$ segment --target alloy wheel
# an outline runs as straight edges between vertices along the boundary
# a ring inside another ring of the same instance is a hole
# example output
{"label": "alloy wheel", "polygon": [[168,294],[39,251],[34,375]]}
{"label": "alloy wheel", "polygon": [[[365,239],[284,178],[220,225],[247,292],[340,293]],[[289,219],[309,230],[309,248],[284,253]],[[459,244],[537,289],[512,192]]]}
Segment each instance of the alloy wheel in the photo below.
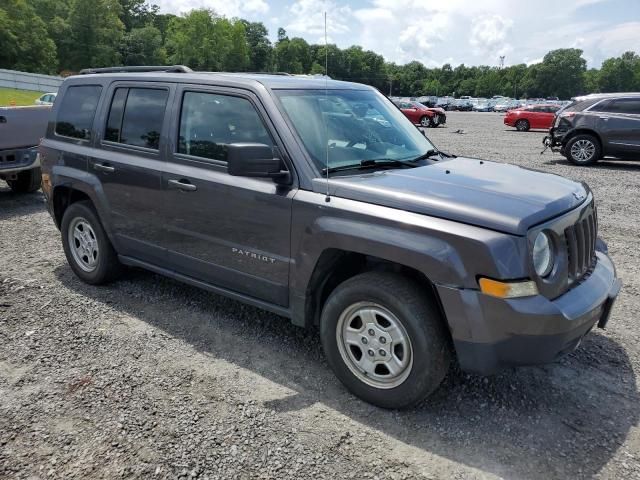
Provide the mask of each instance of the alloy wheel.
{"label": "alloy wheel", "polygon": [[572,158],[577,162],[581,163],[590,161],[593,157],[596,150],[596,146],[590,140],[582,139],[575,142],[571,147],[570,153]]}

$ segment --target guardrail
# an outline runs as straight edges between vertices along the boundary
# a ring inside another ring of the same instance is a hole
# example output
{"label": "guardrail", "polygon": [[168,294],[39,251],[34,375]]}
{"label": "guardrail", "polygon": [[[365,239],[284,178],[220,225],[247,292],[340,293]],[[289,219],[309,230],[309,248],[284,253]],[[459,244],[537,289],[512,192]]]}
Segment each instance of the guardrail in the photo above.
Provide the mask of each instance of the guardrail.
{"label": "guardrail", "polygon": [[56,92],[63,81],[62,77],[30,73],[10,70],[0,69],[0,87],[46,92]]}

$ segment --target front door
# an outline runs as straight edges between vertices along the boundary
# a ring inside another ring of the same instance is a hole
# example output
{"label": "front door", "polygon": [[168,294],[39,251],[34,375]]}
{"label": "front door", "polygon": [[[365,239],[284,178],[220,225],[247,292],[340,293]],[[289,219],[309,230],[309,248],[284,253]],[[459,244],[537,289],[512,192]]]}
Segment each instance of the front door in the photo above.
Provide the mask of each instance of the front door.
{"label": "front door", "polygon": [[178,90],[174,104],[177,136],[162,175],[166,246],[172,269],[187,276],[265,301],[283,306],[288,305],[288,279],[290,259],[290,229],[292,200],[295,190],[288,186],[280,186],[270,179],[229,176],[226,166],[226,144],[247,142],[266,144],[276,149],[277,143],[273,130],[267,124],[260,103],[252,95],[228,89],[212,89],[184,86]]}
{"label": "front door", "polygon": [[165,252],[161,244],[164,231],[161,204],[161,175],[163,162],[161,153],[165,147],[166,129],[165,118],[173,87],[169,85],[134,83],[136,84],[117,83],[110,88],[101,118],[107,119],[102,128],[99,148],[94,149],[88,165],[89,172],[99,178],[107,203],[116,246],[118,253],[152,263],[163,263]]}

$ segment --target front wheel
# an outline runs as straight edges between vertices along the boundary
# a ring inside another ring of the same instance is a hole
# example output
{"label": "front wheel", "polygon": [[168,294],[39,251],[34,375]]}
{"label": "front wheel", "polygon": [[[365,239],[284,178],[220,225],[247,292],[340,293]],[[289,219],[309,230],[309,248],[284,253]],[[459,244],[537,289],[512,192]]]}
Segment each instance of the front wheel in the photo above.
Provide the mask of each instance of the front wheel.
{"label": "front wheel", "polygon": [[324,307],[321,319],[321,338],[327,360],[335,374],[350,391],[365,401],[384,408],[404,408],[421,401],[437,388],[447,373],[450,361],[450,349],[443,323],[437,308],[426,292],[413,282],[398,274],[382,272],[368,272],[356,276],[339,285],[331,294]]}
{"label": "front wheel", "polygon": [[420,118],[420,125],[425,128],[430,126],[431,124],[429,117],[425,116],[424,116]]}

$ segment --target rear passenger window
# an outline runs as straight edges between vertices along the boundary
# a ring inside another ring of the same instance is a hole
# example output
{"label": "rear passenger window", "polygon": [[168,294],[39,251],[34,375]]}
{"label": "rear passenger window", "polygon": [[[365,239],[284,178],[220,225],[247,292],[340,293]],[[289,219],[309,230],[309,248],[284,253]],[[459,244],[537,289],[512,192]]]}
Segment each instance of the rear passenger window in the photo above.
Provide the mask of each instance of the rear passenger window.
{"label": "rear passenger window", "polygon": [[180,122],[178,153],[201,157],[215,160],[226,161],[226,148],[227,144],[247,142],[265,144],[273,147],[273,142],[256,110],[249,100],[239,97],[199,92],[185,92],[183,100]]}
{"label": "rear passenger window", "polygon": [[88,86],[72,86],[67,89],[65,93],[57,115],[55,131],[58,135],[86,140],[91,139],[91,131],[95,115],[97,105],[101,94],[102,86]]}
{"label": "rear passenger window", "polygon": [[130,145],[154,149],[158,149],[168,95],[168,91],[163,89],[137,88],[117,88],[115,92],[111,104],[105,134],[105,140]]}
{"label": "rear passenger window", "polygon": [[636,114],[640,115],[640,98],[637,99],[633,98],[634,99],[628,98],[630,99],[621,99],[613,100],[609,105],[605,111],[613,113],[630,114]]}

